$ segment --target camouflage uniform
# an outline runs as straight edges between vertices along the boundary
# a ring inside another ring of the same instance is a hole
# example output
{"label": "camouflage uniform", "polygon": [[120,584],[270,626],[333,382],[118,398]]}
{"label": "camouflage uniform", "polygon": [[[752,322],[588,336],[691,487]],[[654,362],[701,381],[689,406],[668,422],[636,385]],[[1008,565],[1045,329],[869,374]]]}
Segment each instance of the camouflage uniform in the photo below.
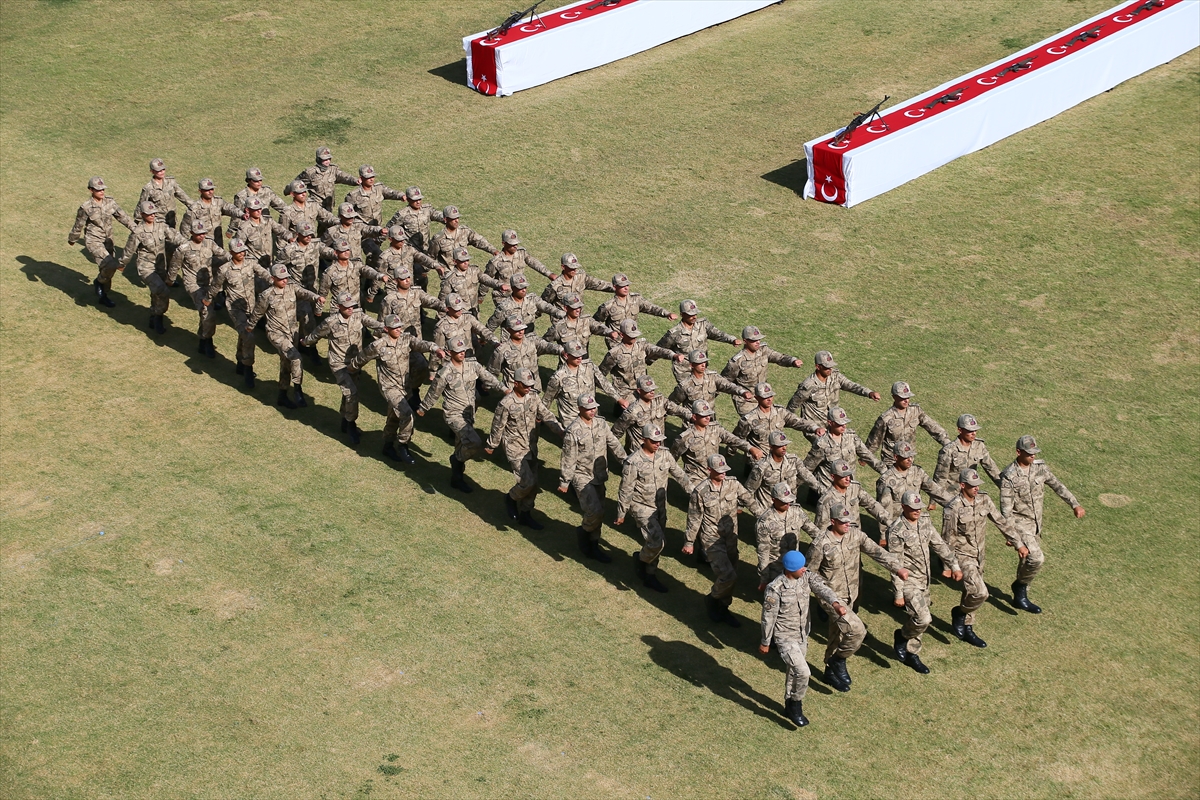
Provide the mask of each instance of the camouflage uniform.
{"label": "camouflage uniform", "polygon": [[368,316],[360,309],[356,308],[348,318],[337,312],[330,315],[313,331],[304,337],[302,344],[309,347],[322,338],[329,338],[329,343],[327,356],[330,369],[342,392],[340,415],[349,423],[355,423],[358,417],[359,407],[358,390],[356,380],[358,369],[350,366],[362,343],[364,327],[373,331],[384,331],[384,325]]}
{"label": "camouflage uniform", "polygon": [[736,479],[727,475],[719,484],[707,477],[692,489],[690,496],[687,527],[685,539],[688,544],[695,543],[697,539],[714,574],[714,581],[708,596],[719,602],[731,598],[737,577],[738,545],[736,517],[739,508],[754,508],[754,499]]}
{"label": "camouflage uniform", "polygon": [[405,193],[375,182],[369,190],[359,185],[346,194],[343,201],[352,205],[365,223],[372,226],[380,226],[382,219],[382,211],[384,200],[406,201]]}
{"label": "camouflage uniform", "polygon": [[871,497],[858,482],[852,480],[843,493],[833,486],[825,490],[818,500],[815,512],[815,524],[822,532],[829,526],[832,510],[837,505],[843,505],[852,515],[851,530],[861,529],[860,510],[865,510],[877,519],[881,533],[885,532],[895,518],[887,509]]}
{"label": "camouflage uniform", "polygon": [[815,371],[801,383],[787,405],[788,411],[797,412],[805,419],[817,424],[823,423],[829,408],[839,406],[840,391],[845,390],[867,398],[872,394],[872,390],[848,379],[835,368],[823,382]]}
{"label": "camouflage uniform", "polygon": [[[873,427],[866,441],[867,448],[873,452],[881,451],[881,460],[886,463],[894,457],[896,443],[903,441],[914,443],[917,427],[923,428],[942,446],[950,444],[951,440],[944,429],[915,403],[910,403],[907,408],[902,410],[892,406],[880,415]],[[898,384],[906,388],[908,384]]]}
{"label": "camouflage uniform", "polygon": [[891,578],[896,598],[903,597],[907,619],[901,629],[899,638],[905,641],[907,653],[919,654],[922,644],[921,637],[931,624],[930,603],[930,582],[933,570],[929,551],[931,546],[950,571],[958,571],[960,566],[953,553],[933,526],[928,514],[923,512],[915,523],[900,515],[887,531],[888,551],[900,561],[901,565],[909,570],[908,579],[902,581],[897,575]]}
{"label": "camouflage uniform", "polygon": [[[488,253],[494,256],[500,252],[485,239],[485,238],[469,227],[460,223],[455,230],[444,229],[433,237],[430,244],[430,255],[440,261],[447,267],[454,267],[453,254],[455,249],[471,246]],[[446,217],[446,208],[443,212],[443,217]],[[456,214],[458,209],[453,209]]]}
{"label": "camouflage uniform", "polygon": [[[607,331],[621,333],[621,323],[627,319],[637,320],[639,313],[646,313],[668,319],[671,314],[667,310],[647,300],[640,294],[631,292],[625,297],[617,296],[606,301],[598,307],[593,316],[595,320],[606,326]],[[610,338],[605,340],[610,349],[615,347],[621,342]],[[648,345],[666,353],[665,358],[673,357],[674,352],[652,345]],[[620,275],[614,277],[614,286],[619,278],[625,282],[620,285],[628,285],[628,279]]]}
{"label": "camouflage uniform", "polygon": [[675,355],[670,351],[649,343],[645,338],[638,338],[631,344],[627,345],[622,342],[613,346],[605,356],[600,365],[601,372],[611,377],[621,399],[630,399],[636,390],[636,381],[639,376],[647,374],[647,365],[655,359],[664,358],[671,358]]}
{"label": "camouflage uniform", "polygon": [[671,394],[671,400],[684,405],[688,405],[697,400],[704,400],[715,405],[718,393],[722,392],[741,398],[744,389],[711,370],[706,370],[702,378],[697,379],[691,370],[685,369],[681,378],[676,368],[689,366],[688,362],[680,363],[672,360],[672,369],[676,374],[677,385]]}
{"label": "camouflage uniform", "polygon": [[789,452],[784,454],[783,459],[777,462],[764,446],[765,457],[755,462],[745,483],[747,490],[754,494],[759,508],[768,508],[771,504],[771,491],[776,484],[783,483],[788,485],[794,494],[798,492],[800,480],[819,494],[821,490],[814,476],[804,465],[799,456]]}
{"label": "camouflage uniform", "polygon": [[914,464],[907,469],[902,471],[893,466],[882,473],[876,484],[876,498],[893,520],[901,514],[901,499],[906,492],[925,492],[932,499],[944,506],[952,499],[953,495],[947,494],[942,486],[936,484],[922,468]]}
{"label": "camouflage uniform", "polygon": [[[814,423],[801,418],[791,412],[773,405],[770,409],[763,409],[759,404],[750,411],[742,415],[734,430],[735,435],[742,436],[754,446],[765,451],[768,446],[770,434],[788,428],[798,430],[806,434],[814,434],[820,427]],[[766,390],[770,391],[769,384]]]}
{"label": "camouflage uniform", "polygon": [[269,272],[246,257],[239,265],[232,259],[219,266],[209,286],[205,299],[211,303],[219,293],[224,292],[226,309],[232,325],[238,336],[237,357],[238,363],[245,367],[252,367],[255,359],[255,341],[253,332],[246,329],[248,319],[256,305],[256,278],[269,279]]}
{"label": "camouflage uniform", "polygon": [[646,573],[652,576],[656,572],[659,556],[665,545],[664,530],[667,519],[666,497],[668,476],[672,477],[686,490],[690,491],[690,481],[669,453],[661,448],[651,456],[641,445],[624,460],[618,498],[618,520],[629,514],[637,525],[644,543],[638,557],[645,566]]}
{"label": "camouflage uniform", "polygon": [[799,531],[804,530],[812,541],[821,533],[798,504],[792,503],[786,511],[780,512],[770,503],[758,514],[755,527],[758,559],[757,566],[760,586],[771,582],[783,572],[781,561],[782,554],[790,550],[800,550]]}
{"label": "camouflage uniform", "polygon": [[480,296],[483,292],[481,287],[486,286],[498,291],[504,283],[482,273],[479,268],[466,262],[462,262],[446,272],[442,279],[438,297],[444,302],[450,293],[456,293],[468,303],[470,313],[478,317]]}
{"label": "camouflage uniform", "polygon": [[111,198],[107,196],[100,202],[91,197],[79,207],[74,225],[68,236],[68,243],[74,245],[82,236],[86,254],[100,269],[93,284],[106,290],[111,288],[112,276],[120,265],[114,255],[114,244],[112,239],[114,218],[132,232],[137,223]]}
{"label": "camouflage uniform", "polygon": [[[570,294],[582,298],[585,290],[592,290],[613,293],[615,288],[609,283],[587,275],[581,267],[575,255],[571,253],[567,253],[562,256],[561,263],[564,269],[563,273],[553,276],[542,294],[542,298],[548,302],[563,304]],[[576,271],[570,278],[566,276],[564,272],[572,268]]]}
{"label": "camouflage uniform", "polygon": [[[401,270],[406,269],[410,271],[416,287],[423,291],[427,292],[429,270],[437,271],[440,264],[403,240],[392,239],[390,246],[382,250],[377,261],[378,270],[395,278]],[[402,244],[399,249],[396,244]]]}
{"label": "camouflage uniform", "polygon": [[765,591],[761,622],[761,645],[767,648],[773,641],[787,668],[785,687],[785,699],[801,702],[806,694],[811,674],[807,662],[807,648],[811,622],[809,617],[810,597],[815,596],[821,604],[830,606],[838,600],[819,575],[807,570],[796,579],[782,573],[770,582]]}
{"label": "camouflage uniform", "polygon": [[152,315],[164,315],[168,309],[170,298],[168,285],[165,281],[168,271],[166,248],[168,244],[177,247],[189,241],[172,228],[156,219],[152,225],[148,225],[142,220],[132,229],[119,263],[123,270],[136,257],[138,276],[149,288],[151,299],[150,310]]}
{"label": "camouflage uniform", "polygon": [[507,495],[515,502],[518,513],[527,515],[534,508],[536,495],[540,490],[538,483],[538,467],[536,459],[536,443],[538,436],[538,423],[544,424],[558,435],[562,436],[563,430],[537,392],[531,390],[522,397],[515,390],[504,396],[498,405],[493,420],[491,433],[486,443],[487,449],[493,449],[502,444],[515,481]]}
{"label": "camouflage uniform", "polygon": [[708,468],[707,464],[709,456],[717,454],[722,444],[742,450],[748,454],[751,447],[750,443],[744,439],[729,432],[714,419],[706,427],[702,428],[690,422],[671,445],[671,452],[678,459],[682,459],[684,470],[694,483],[708,479]]}
{"label": "camouflage uniform", "polygon": [[[484,275],[493,279],[499,284],[508,284],[509,280],[517,273],[524,273],[525,267],[529,267],[548,279],[553,277],[553,273],[539,260],[531,255],[523,248],[518,247],[514,253],[510,255],[502,251],[497,252],[486,264]],[[494,287],[492,294],[493,301],[497,303],[504,293],[498,287]],[[481,303],[486,293],[481,286],[478,291],[478,301]]]}
{"label": "camouflage uniform", "polygon": [[267,338],[280,357],[279,387],[282,392],[294,387],[298,388],[302,385],[303,371],[301,355],[296,345],[299,332],[297,301],[303,300],[314,304],[320,297],[310,290],[290,284],[282,288],[272,286],[259,295],[253,313],[246,324],[252,330],[265,315]]}
{"label": "camouflage uniform", "polygon": [[[720,330],[704,317],[697,317],[690,326],[681,321],[661,337],[657,345],[686,356],[696,349],[708,355],[707,343],[710,338],[731,345],[737,344],[737,338]],[[685,362],[672,364],[676,382],[681,383],[690,373],[689,365]],[[694,302],[686,300],[680,304],[681,314],[696,315],[697,309]]]}
{"label": "camouflage uniform", "polygon": [[588,395],[595,397],[597,386],[611,397],[617,398],[617,390],[592,361],[584,358],[578,367],[572,368],[569,364],[563,363],[547,383],[545,397],[548,406],[557,403],[558,419],[566,429],[580,415],[577,402],[580,397]]}
{"label": "camouflage uniform", "polygon": [[[271,208],[282,215],[285,210],[285,203],[269,186],[263,185],[256,191],[252,189],[248,185],[234,196],[233,204],[237,211],[234,221],[241,219],[243,211],[247,206],[251,197],[257,197],[263,205],[263,217],[269,219]],[[262,180],[262,173],[256,168],[251,168],[246,171],[246,179],[247,185],[253,180]],[[233,236],[227,230],[227,236]]]}
{"label": "camouflage uniform", "polygon": [[339,216],[339,224],[327,229],[322,236],[322,240],[331,248],[340,240],[345,241],[350,245],[351,259],[364,259],[364,237],[378,237],[387,235],[387,230],[378,226],[368,225],[358,220],[349,220],[349,224]]}
{"label": "camouflage uniform", "polygon": [[257,221],[248,218],[235,220],[230,226],[230,237],[243,239],[248,249],[248,256],[265,266],[273,261],[274,253],[274,242],[276,235],[283,241],[288,241],[291,237],[290,232],[277,222],[264,216]]}
{"label": "camouflage uniform", "polygon": [[[173,280],[175,274],[181,274],[185,291],[192,299],[199,316],[198,336],[203,342],[212,339],[215,331],[216,323],[216,309],[205,306],[203,302],[217,266],[231,260],[231,255],[220,247],[212,238],[207,238],[198,244],[190,240],[180,245],[174,253],[168,275]],[[186,219],[184,223],[190,230],[191,226]]]}
{"label": "camouflage uniform", "polygon": [[193,220],[201,219],[205,222],[208,232],[208,238],[213,239],[219,247],[223,244],[221,217],[226,216],[232,219],[241,219],[242,211],[219,196],[214,195],[212,199],[207,201],[202,198],[196,200],[184,215],[179,228],[181,235],[191,238]]}
{"label": "camouflage uniform", "polygon": [[[396,212],[389,221],[386,227],[390,228],[395,225],[400,225],[405,231],[408,236],[409,243],[420,251],[430,254],[428,248],[431,243],[430,226],[430,220],[444,222],[445,218],[442,211],[431,207],[423,206],[419,209],[415,209],[410,205],[405,205]],[[414,192],[415,187],[410,187],[405,194],[405,199],[411,201],[423,198],[419,191]]]}
{"label": "camouflage uniform", "polygon": [[[546,340],[564,344],[568,341],[574,340],[582,343],[585,348],[585,352],[589,352],[590,338],[594,335],[604,335],[608,333],[607,328],[591,317],[582,314],[572,319],[569,313],[553,323],[545,335]],[[581,304],[576,295],[570,295],[563,303],[579,303],[579,308]],[[568,304],[567,308],[574,307]]]}
{"label": "camouflage uniform", "polygon": [[[446,349],[450,341],[457,337],[462,337],[468,344],[468,357],[474,357],[474,350],[470,343],[474,341],[487,342],[498,348],[501,343],[476,317],[464,311],[456,317],[448,313],[439,319],[434,329],[433,338],[440,348]],[[442,361],[436,359],[430,371],[435,372],[441,368]]]}
{"label": "camouflage uniform", "polygon": [[[573,487],[579,500],[582,517],[581,527],[592,542],[599,542],[603,516],[603,501],[608,473],[607,451],[611,451],[615,459],[624,460],[626,456],[620,442],[614,435],[608,422],[598,415],[588,422],[578,416],[578,405],[574,420],[565,428],[560,466],[560,488]],[[584,398],[590,398],[591,394],[583,394]],[[563,405],[560,401],[560,414]]]}
{"label": "camouflage uniform", "polygon": [[293,199],[280,214],[280,223],[287,231],[292,232],[298,231],[306,222],[312,225],[315,231],[319,231],[326,226],[336,224],[340,221],[336,216],[327,211],[316,202],[308,202],[300,203],[296,202],[295,188],[299,188],[294,184],[292,188]]}
{"label": "camouflage uniform", "polygon": [[[358,187],[359,183],[357,176],[347,173],[331,162],[328,166],[323,166],[319,163],[309,166],[297,175],[295,180],[302,181],[308,187],[309,193],[326,211],[333,211],[336,184],[340,184]],[[320,148],[317,152],[318,162],[324,158],[329,158],[330,154],[327,148]]]}
{"label": "camouflage uniform", "polygon": [[[815,439],[811,449],[804,462],[806,467],[813,471],[822,487],[827,489],[831,484],[831,475],[830,468],[833,462],[840,459],[846,461],[853,471],[858,461],[862,460],[878,473],[882,473],[885,467],[868,449],[853,429],[846,427],[840,436],[836,436],[829,430],[822,436]],[[843,413],[841,418],[848,422]]]}
{"label": "camouflage uniform", "polygon": [[383,274],[366,265],[360,260],[351,259],[344,268],[339,261],[334,260],[322,274],[319,293],[327,298],[335,297],[339,294],[345,292],[350,293],[356,304],[361,303],[363,280],[374,281],[382,278]]}
{"label": "camouflage uniform", "polygon": [[989,496],[981,491],[972,503],[961,492],[943,509],[942,538],[954,553],[962,569],[963,575],[962,595],[959,606],[964,615],[964,624],[973,626],[975,612],[984,605],[989,595],[983,574],[985,565],[986,525],[990,519],[1013,547],[1022,546],[1022,538],[1013,532],[1007,520],[1002,516]]}
{"label": "camouflage uniform", "polygon": [[175,228],[176,210],[175,203],[176,199],[184,204],[185,209],[193,206],[193,201],[173,177],[165,175],[160,185],[153,179],[143,186],[139,198],[139,205],[144,202],[148,202],[154,205],[157,210],[158,220],[170,228]]}
{"label": "camouflage uniform", "polygon": [[532,331],[536,318],[543,314],[547,314],[556,319],[565,317],[564,311],[532,295],[526,294],[521,300],[517,300],[511,296],[502,296],[497,300],[493,314],[486,324],[486,328],[490,331],[495,331],[509,316],[519,316]]}
{"label": "camouflage uniform", "polygon": [[539,337],[527,333],[520,343],[510,340],[497,346],[489,363],[489,371],[501,379],[504,386],[511,386],[517,369],[524,367],[532,371],[535,383],[534,388],[540,393],[542,386],[538,366],[538,356],[543,355],[560,355],[563,351],[562,345],[546,342]]}
{"label": "camouflage uniform", "polygon": [[983,439],[977,438],[966,447],[957,438],[940,449],[934,475],[934,481],[944,487],[947,494],[957,494],[958,478],[961,470],[969,468],[985,471],[999,487],[1001,483],[1000,469],[990,455]]}
{"label": "camouflage uniform", "polygon": [[461,366],[449,361],[437,372],[430,388],[420,405],[421,412],[428,412],[444,395],[443,408],[446,422],[455,435],[455,448],[454,457],[460,462],[478,459],[482,453],[483,443],[474,426],[476,383],[482,383],[485,389],[501,389],[499,381],[473,358],[467,358]]}
{"label": "camouflage uniform", "polygon": [[420,357],[419,353],[432,353],[436,348],[435,344],[420,339],[405,331],[395,340],[388,334],[374,339],[349,360],[351,368],[357,370],[373,359],[377,360],[377,380],[381,393],[388,405],[388,412],[383,432],[384,445],[407,445],[411,440],[414,428],[412,407],[408,401],[410,370],[414,355]]}
{"label": "camouflage uniform", "polygon": [[[1040,543],[1043,529],[1043,506],[1046,486],[1074,509],[1081,505],[1070,491],[1049,469],[1044,460],[1036,458],[1028,468],[1024,468],[1015,460],[1001,473],[1000,494],[1000,509],[1020,543],[1028,549],[1028,555],[1020,560],[1015,583],[1028,585],[1041,570],[1045,559]],[[1032,437],[1023,437],[1018,446],[1025,441],[1033,442]]]}
{"label": "camouflage uniform", "polygon": [[[335,253],[314,237],[305,246],[296,241],[283,244],[278,253],[278,262],[286,265],[289,270],[291,283],[317,293],[319,286],[320,265],[322,258],[333,261]],[[297,308],[297,318],[300,325],[299,334],[304,337],[316,327],[316,304],[303,297],[298,297]],[[302,228],[296,231],[313,231],[314,227]],[[341,292],[340,288],[332,291]]]}
{"label": "camouflage uniform", "polygon": [[[762,342],[758,350],[753,352],[745,347],[731,357],[722,371],[722,376],[736,383],[746,391],[753,393],[756,385],[766,381],[768,362],[790,367],[799,364],[799,359],[793,356],[779,353]],[[757,406],[757,401],[734,397],[734,403],[739,415],[748,413]],[[762,334],[756,326],[745,326],[742,337],[747,343],[762,340]]]}
{"label": "camouflage uniform", "polygon": [[633,397],[630,403],[624,410],[612,429],[618,438],[625,437],[627,448],[631,453],[642,446],[642,430],[645,424],[652,424],[663,429],[667,415],[673,416],[685,421],[689,420],[691,415],[690,409],[675,403],[656,392],[648,403],[639,394]]}

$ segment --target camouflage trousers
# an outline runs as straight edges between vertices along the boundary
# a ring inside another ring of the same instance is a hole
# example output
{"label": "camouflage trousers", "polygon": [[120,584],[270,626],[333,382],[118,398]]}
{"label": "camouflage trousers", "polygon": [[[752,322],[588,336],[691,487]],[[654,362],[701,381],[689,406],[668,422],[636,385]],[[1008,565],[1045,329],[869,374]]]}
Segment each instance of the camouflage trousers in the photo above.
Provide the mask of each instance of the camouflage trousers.
{"label": "camouflage trousers", "polygon": [[831,607],[826,608],[829,617],[828,644],[825,656],[826,663],[835,658],[847,659],[861,647],[866,635],[866,626],[852,609],[854,604],[842,597],[842,602],[847,608],[846,615],[840,615]]}
{"label": "camouflage trousers", "polygon": [[296,314],[299,327],[299,334],[301,338],[308,335],[318,324],[315,314],[315,304],[310,301],[297,299],[296,310]]}
{"label": "camouflage trousers", "polygon": [[199,316],[199,322],[197,331],[199,339],[213,339],[217,322],[215,308],[203,304],[207,294],[207,287],[201,287],[191,295]]}
{"label": "camouflage trousers", "polygon": [[975,611],[982,607],[989,597],[988,589],[982,575],[983,570],[977,559],[957,554],[963,573],[963,584],[962,593],[959,605],[965,614],[965,624],[973,625],[975,621]]}
{"label": "camouflage trousers", "polygon": [[290,338],[268,333],[268,339],[277,352],[280,360],[279,385],[281,390],[286,390],[292,386],[301,387],[303,376],[303,367],[300,353],[296,345],[297,341],[295,333]]}
{"label": "camouflage trousers", "polygon": [[930,602],[929,591],[926,586],[916,585],[909,581],[905,581],[902,587],[902,595],[905,602],[904,609],[908,617],[901,628],[901,637],[907,641],[907,652],[915,654],[919,654],[922,646],[922,636],[929,627],[932,621],[930,610]]}
{"label": "camouflage trousers", "polygon": [[603,499],[605,495],[605,480],[586,481],[582,480],[575,480],[572,484],[579,501],[582,518],[581,527],[589,534],[592,541],[600,541],[603,516]]}
{"label": "camouflage trousers", "polygon": [[342,399],[340,409],[340,413],[346,421],[353,422],[357,420],[359,412],[359,397],[356,379],[358,371],[352,371],[344,365],[332,369],[335,380],[342,392]]}
{"label": "camouflage trousers", "polygon": [[247,366],[254,365],[256,344],[253,331],[247,331],[248,316],[245,310],[237,306],[228,306],[227,311],[232,325],[238,336],[237,355],[238,363]]}
{"label": "camouflage trousers", "polygon": [[475,410],[472,406],[458,412],[448,413],[444,416],[446,423],[455,435],[455,450],[454,454],[458,461],[463,462],[479,459],[483,452],[483,441],[474,426]]}
{"label": "camouflage trousers", "polygon": [[98,266],[99,270],[96,280],[102,285],[105,290],[111,289],[111,283],[113,275],[119,268],[119,263],[114,254],[114,246],[112,240],[101,241],[97,239],[84,238],[84,247],[87,257]]}
{"label": "camouflage trousers", "polygon": [[638,503],[631,504],[628,512],[636,524],[643,539],[643,546],[638,557],[646,566],[646,574],[655,574],[659,557],[665,545],[665,536],[664,532],[667,516],[665,493],[664,491],[654,507]]}
{"label": "camouflage trousers", "polygon": [[1045,559],[1040,543],[1041,536],[1038,532],[1035,520],[1021,517],[1010,517],[1012,526],[1018,534],[1022,544],[1028,549],[1028,555],[1019,560],[1016,578],[1016,583],[1029,585],[1043,567]]}
{"label": "camouflage trousers", "polygon": [[785,698],[791,700],[803,700],[809,684],[811,672],[807,662],[807,641],[793,640],[775,641],[777,649],[787,668],[785,687]]}
{"label": "camouflage trousers", "polygon": [[394,389],[383,390],[384,398],[388,405],[388,413],[383,431],[384,444],[391,443],[406,445],[411,441],[414,429],[413,412],[403,393]]}
{"label": "camouflage trousers", "polygon": [[708,595],[720,601],[732,596],[737,576],[736,564],[738,563],[738,542],[736,526],[719,526],[714,533],[706,533],[700,537],[700,544],[714,574],[714,582]]}
{"label": "camouflage trousers", "polygon": [[164,257],[160,255],[152,265],[142,263],[139,257],[138,262],[138,275],[147,286],[150,293],[150,310],[152,314],[161,315],[166,313],[170,304],[170,296]]}
{"label": "camouflage trousers", "polygon": [[531,452],[526,452],[515,458],[509,457],[509,463],[515,482],[514,486],[509,490],[508,494],[516,503],[519,512],[533,511],[536,496],[541,490],[538,484],[538,468],[535,454]]}

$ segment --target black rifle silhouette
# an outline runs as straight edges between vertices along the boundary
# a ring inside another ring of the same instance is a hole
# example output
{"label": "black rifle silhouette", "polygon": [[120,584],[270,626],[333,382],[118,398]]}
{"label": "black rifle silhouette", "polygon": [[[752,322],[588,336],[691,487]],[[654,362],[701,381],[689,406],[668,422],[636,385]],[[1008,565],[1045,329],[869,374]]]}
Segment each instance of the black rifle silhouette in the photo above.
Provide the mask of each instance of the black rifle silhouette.
{"label": "black rifle silhouette", "polygon": [[1063,47],[1070,47],[1077,43],[1084,42],[1090,39],[1099,38],[1099,30],[1105,26],[1101,25],[1089,30],[1082,32],[1066,43]]}
{"label": "black rifle silhouette", "polygon": [[1013,63],[994,76],[995,78],[999,78],[1010,72],[1016,73],[1030,68],[1032,62],[1037,56],[1033,56],[1026,60]]}
{"label": "black rifle silhouette", "polygon": [[961,87],[934,100],[924,107],[925,110],[929,110],[940,104],[948,104],[959,100],[966,87]]}
{"label": "black rifle silhouette", "polygon": [[887,101],[891,96],[886,96],[869,111],[856,115],[848,125],[831,141],[830,145],[837,145],[841,144],[843,140],[849,138],[854,131],[863,124],[880,118],[879,110],[882,103]]}
{"label": "black rifle silhouette", "polygon": [[603,6],[603,7],[614,6],[619,4],[622,0],[600,0],[585,8],[585,10],[590,11]]}
{"label": "black rifle silhouette", "polygon": [[522,11],[516,11],[511,14],[497,27],[488,32],[487,36],[489,38],[499,35],[503,35],[512,27],[518,24],[527,16],[531,22],[534,18],[537,7],[545,0],[539,0],[530,7]]}
{"label": "black rifle silhouette", "polygon": [[1144,11],[1149,11],[1155,8],[1162,8],[1165,4],[1165,0],[1148,0],[1148,1],[1139,6],[1131,13],[1135,17]]}

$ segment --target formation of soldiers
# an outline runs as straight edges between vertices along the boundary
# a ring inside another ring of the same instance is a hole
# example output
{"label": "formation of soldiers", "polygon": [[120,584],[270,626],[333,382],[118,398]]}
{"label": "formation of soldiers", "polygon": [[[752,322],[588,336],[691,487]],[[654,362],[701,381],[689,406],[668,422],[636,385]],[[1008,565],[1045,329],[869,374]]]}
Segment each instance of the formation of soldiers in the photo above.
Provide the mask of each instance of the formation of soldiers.
{"label": "formation of soldiers", "polygon": [[[1041,459],[1034,436],[1021,436],[1011,464],[1001,471],[978,433],[981,424],[970,413],[959,416],[954,438],[916,404],[908,382],[891,385],[892,402],[862,440],[839,402],[842,391],[879,401],[882,395],[845,377],[830,351],[816,352],[813,368],[782,409],[767,378],[768,363],[800,369],[802,360],[769,347],[760,328],[749,323],[734,337],[703,317],[693,299],[680,302],[678,315],[645,299],[622,272],[606,281],[587,275],[575,254],[563,253],[556,273],[524,249],[515,230],[503,230],[500,249],[465,224],[457,207],[430,208],[418,186],[399,191],[380,184],[370,164],[351,174],[337,167],[325,146],[279,197],[255,167],[245,170],[246,187],[226,202],[208,177],[198,181],[195,201],[155,158],[132,218],[109,196],[102,178],[93,177],[69,238],[99,267],[93,286],[98,303],[109,308],[112,277],[133,263],[150,293],[149,329],[162,335],[173,289],[181,285],[197,314],[198,352],[212,359],[219,310],[237,332],[236,369],[249,389],[255,388],[256,328],[261,321],[279,360],[277,405],[291,409],[305,406],[303,356],[318,361],[316,341],[328,339],[326,362],[341,390],[341,428],[351,446],[360,444],[358,388],[364,365],[375,360],[377,384],[387,407],[382,454],[405,465],[416,462],[409,450],[415,422],[439,405],[454,439],[450,487],[470,494],[466,464],[501,450],[515,481],[504,497],[507,515],[521,526],[542,529],[532,512],[540,489],[538,444],[543,427],[562,440],[558,492],[575,494],[582,518],[575,535],[584,557],[611,562],[601,536],[610,456],[621,466],[615,525],[631,519],[642,537],[636,575],[648,590],[667,592],[658,574],[666,537],[668,483],[673,480],[689,495],[683,551],[710,565],[714,580],[704,602],[713,623],[741,626],[730,610],[739,564],[738,514],[754,514],[763,653],[774,643],[787,666],[785,705],[789,720],[803,727],[811,596],[829,625],[823,677],[840,692],[852,687],[847,664],[868,633],[857,612],[864,552],[892,574],[893,602],[907,614],[893,641],[896,659],[923,675],[922,636],[931,624],[930,587],[936,573],[961,583],[961,598],[950,614],[955,637],[985,648],[974,623],[989,594],[984,580],[986,527],[993,523],[1018,555],[1012,604],[1028,613],[1040,613],[1027,590],[1042,567],[1043,501],[1047,486],[1083,517],[1084,509]],[[933,476],[915,464],[917,431],[923,428],[939,447]],[[655,344],[644,338],[638,322],[643,313],[678,322]],[[646,368],[656,359],[670,360],[676,386],[664,394]],[[482,397],[500,392],[489,433],[477,430],[474,416]],[[731,432],[715,419],[719,394],[729,394],[740,420]],[[709,368],[710,340],[736,348],[720,373]],[[743,481],[733,477],[725,452],[745,454]],[[860,465],[879,473],[873,494],[857,480]],[[682,432],[665,448],[667,416],[682,420]],[[119,255],[113,240],[114,220],[131,230]],[[982,488],[981,470],[999,487],[999,508]],[[530,294],[529,269],[548,280],[542,295]],[[558,361],[544,389],[539,365],[544,355]],[[587,292],[607,295],[591,315],[583,314]],[[862,511],[878,520],[877,541],[863,531]],[[612,421],[600,414],[599,392],[612,399]],[[799,455],[787,428],[806,438],[807,455]],[[802,491],[816,499],[812,518],[797,499]],[[353,186],[334,213],[336,184]],[[593,337],[604,343],[599,365],[590,358]],[[384,201],[400,201],[401,207],[384,223]],[[472,264],[471,247],[488,255],[484,269]],[[928,513],[943,506],[940,533]],[[551,323],[542,335],[534,330],[542,316]],[[377,303],[375,318],[362,308]]]}

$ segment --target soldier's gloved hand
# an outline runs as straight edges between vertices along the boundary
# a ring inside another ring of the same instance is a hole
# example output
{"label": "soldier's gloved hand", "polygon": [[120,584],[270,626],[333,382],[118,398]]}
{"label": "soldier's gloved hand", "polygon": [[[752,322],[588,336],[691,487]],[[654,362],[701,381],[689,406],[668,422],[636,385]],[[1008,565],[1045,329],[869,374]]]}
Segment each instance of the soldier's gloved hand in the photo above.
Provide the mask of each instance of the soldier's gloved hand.
{"label": "soldier's gloved hand", "polygon": [[903,608],[905,605],[905,601],[902,596],[894,598],[893,602],[894,606]]}

